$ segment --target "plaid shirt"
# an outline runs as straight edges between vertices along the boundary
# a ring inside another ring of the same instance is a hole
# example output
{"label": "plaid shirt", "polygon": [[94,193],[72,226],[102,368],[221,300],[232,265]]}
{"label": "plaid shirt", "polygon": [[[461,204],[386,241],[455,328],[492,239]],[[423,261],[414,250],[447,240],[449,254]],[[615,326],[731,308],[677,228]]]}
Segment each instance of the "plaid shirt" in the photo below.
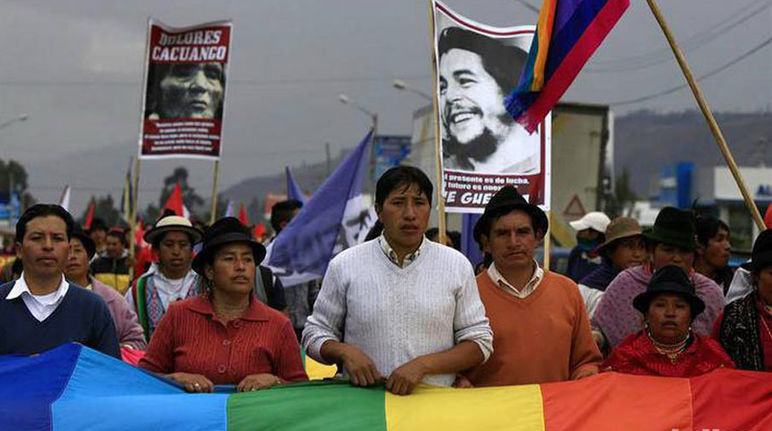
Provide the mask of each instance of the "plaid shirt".
{"label": "plaid shirt", "polygon": [[417,259],[420,255],[424,247],[426,239],[423,237],[421,244],[417,250],[410,254],[406,255],[402,263],[400,265],[397,253],[392,249],[383,233],[382,235],[378,237],[379,244],[382,250],[389,259],[392,262],[396,265],[401,268],[405,268]]}

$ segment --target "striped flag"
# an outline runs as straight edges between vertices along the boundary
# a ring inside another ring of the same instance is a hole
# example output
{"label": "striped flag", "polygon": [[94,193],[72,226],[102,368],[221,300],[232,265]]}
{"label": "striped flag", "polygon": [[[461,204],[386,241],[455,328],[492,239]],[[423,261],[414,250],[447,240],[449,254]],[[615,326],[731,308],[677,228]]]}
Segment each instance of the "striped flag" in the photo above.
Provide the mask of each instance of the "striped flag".
{"label": "striped flag", "polygon": [[0,429],[15,430],[41,429],[62,431],[91,429],[128,430],[160,429],[167,430],[283,430],[357,430],[380,431],[425,430],[500,430],[523,431],[565,430],[576,431],[619,430],[629,431],[676,430],[769,431],[772,427],[772,373],[719,369],[703,376],[692,378],[653,377],[608,373],[575,381],[517,386],[461,389],[420,386],[409,396],[395,396],[385,391],[383,386],[360,388],[338,381],[315,381],[293,384],[255,392],[233,393],[234,386],[217,386],[213,394],[186,394],[179,385],[73,342],[36,356],[0,355]]}
{"label": "striped flag", "polygon": [[506,99],[507,110],[512,117],[531,133],[537,130],[538,125],[560,99],[586,63],[624,13],[629,5],[629,0],[544,0],[539,16],[536,30],[526,62],[517,87]]}
{"label": "striped flag", "polygon": [[87,231],[91,229],[92,222],[95,216],[95,200],[92,198],[87,208],[86,213],[84,220],[83,227]]}

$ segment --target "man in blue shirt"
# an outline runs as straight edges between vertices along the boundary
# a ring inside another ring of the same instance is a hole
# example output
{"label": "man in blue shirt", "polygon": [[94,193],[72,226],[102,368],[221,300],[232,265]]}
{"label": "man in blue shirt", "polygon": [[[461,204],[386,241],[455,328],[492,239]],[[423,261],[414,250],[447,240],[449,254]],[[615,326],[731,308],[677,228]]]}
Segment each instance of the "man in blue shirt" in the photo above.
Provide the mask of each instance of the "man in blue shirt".
{"label": "man in blue shirt", "polygon": [[69,342],[77,342],[118,358],[120,354],[114,324],[108,309],[103,300],[93,293],[65,281],[63,271],[68,255],[69,239],[73,231],[74,221],[68,212],[58,205],[38,204],[28,209],[19,220],[16,226],[17,259],[21,259],[23,266],[21,277],[16,281],[0,286],[0,354],[18,354],[27,355],[42,352]]}

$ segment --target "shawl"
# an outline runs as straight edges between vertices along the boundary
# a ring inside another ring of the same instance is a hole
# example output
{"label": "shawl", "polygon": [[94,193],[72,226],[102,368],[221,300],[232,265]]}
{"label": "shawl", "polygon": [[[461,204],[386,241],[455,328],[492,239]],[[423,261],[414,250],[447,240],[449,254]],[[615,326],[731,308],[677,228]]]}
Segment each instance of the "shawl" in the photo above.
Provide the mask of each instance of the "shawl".
{"label": "shawl", "polygon": [[732,361],[715,340],[693,333],[691,344],[673,362],[665,355],[658,352],[649,338],[643,330],[626,338],[624,342],[614,349],[602,366],[603,371],[614,371],[628,374],[669,377],[693,377],[701,375],[720,367],[735,368]]}
{"label": "shawl", "polygon": [[735,301],[726,306],[718,335],[718,340],[740,369],[758,371],[765,371],[764,357],[759,326],[759,313],[756,306],[756,294],[750,294],[743,298]]}

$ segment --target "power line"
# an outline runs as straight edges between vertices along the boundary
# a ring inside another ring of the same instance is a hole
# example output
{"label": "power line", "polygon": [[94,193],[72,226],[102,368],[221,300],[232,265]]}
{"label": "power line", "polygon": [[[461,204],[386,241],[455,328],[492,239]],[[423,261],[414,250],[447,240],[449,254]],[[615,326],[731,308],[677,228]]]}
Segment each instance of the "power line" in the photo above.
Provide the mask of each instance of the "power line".
{"label": "power line", "polygon": [[[743,23],[759,15],[764,16],[760,13],[772,6],[772,1],[766,0],[756,0],[755,2],[745,7],[704,30],[697,33],[679,43],[684,53],[699,49],[707,45],[714,40],[727,34],[730,30],[738,27]],[[587,67],[586,71],[592,73],[612,73],[650,68],[671,61],[671,55],[666,47],[641,54],[610,60],[593,62],[597,67]],[[758,5],[761,6],[748,11],[748,9]]]}
{"label": "power line", "polygon": [[[232,80],[228,82],[237,86],[263,86],[286,85],[315,85],[321,83],[340,83],[363,82],[392,82],[394,78],[390,77],[322,77],[320,78],[292,78],[265,80]],[[7,87],[44,86],[74,87],[89,86],[137,86],[142,84],[138,81],[97,81],[93,80],[73,81],[22,80],[9,80],[5,81],[0,81],[0,86]],[[403,79],[416,80],[431,79],[430,75],[410,75],[402,77]]]}
{"label": "power line", "polygon": [[[754,54],[768,45],[772,42],[772,36],[766,40],[745,53],[726,63],[718,68],[711,71],[697,78],[698,82],[716,75],[728,69]],[[666,95],[674,93],[684,88],[688,87],[688,84],[684,84],[667,89],[666,90],[649,95],[626,100],[607,103],[612,106],[621,106],[640,103],[646,101]]]}
{"label": "power line", "polygon": [[524,0],[514,0],[518,3],[519,3],[537,14],[539,14],[540,10],[535,6]]}

